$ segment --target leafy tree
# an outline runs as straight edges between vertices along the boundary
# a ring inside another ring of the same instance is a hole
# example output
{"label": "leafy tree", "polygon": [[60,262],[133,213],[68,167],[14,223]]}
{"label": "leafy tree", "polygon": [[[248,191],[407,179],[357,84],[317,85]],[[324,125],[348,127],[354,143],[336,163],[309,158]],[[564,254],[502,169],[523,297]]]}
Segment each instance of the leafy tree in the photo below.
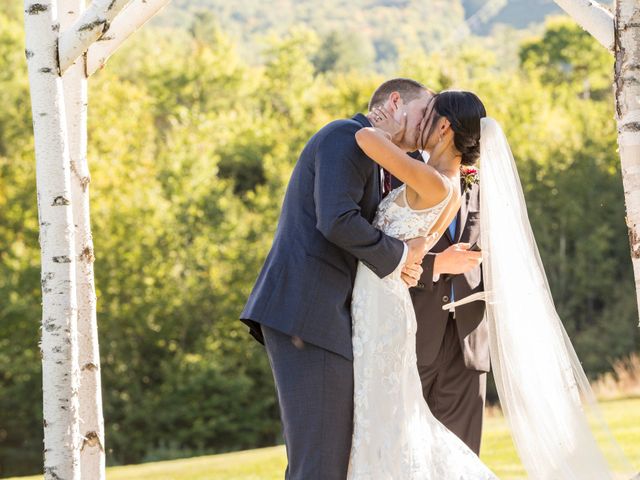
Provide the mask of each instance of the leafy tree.
{"label": "leafy tree", "polygon": [[332,31],[323,39],[321,44],[313,58],[313,63],[317,73],[336,72],[344,72],[352,70],[364,70],[369,69],[373,66],[375,59],[375,52],[369,40],[354,32],[345,33],[338,31]]}
{"label": "leafy tree", "polygon": [[544,83],[551,85],[565,85],[572,92],[587,98],[591,96],[598,99],[609,98],[612,83],[611,76],[613,65],[613,58],[592,36],[570,19],[562,17],[548,21],[543,37],[532,39],[522,45],[520,51],[520,60],[525,70],[539,75]]}

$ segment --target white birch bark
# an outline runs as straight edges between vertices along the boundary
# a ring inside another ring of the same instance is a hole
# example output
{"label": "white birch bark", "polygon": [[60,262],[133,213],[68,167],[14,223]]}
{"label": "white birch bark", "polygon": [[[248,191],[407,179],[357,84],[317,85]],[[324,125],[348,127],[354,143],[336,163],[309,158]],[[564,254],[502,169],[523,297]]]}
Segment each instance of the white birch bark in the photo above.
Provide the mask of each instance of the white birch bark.
{"label": "white birch bark", "polygon": [[116,16],[127,4],[131,0],[93,0],[93,1],[79,19],[69,28],[62,33],[59,40],[59,60],[61,73],[64,73],[82,54],[86,52],[90,45],[102,36],[108,29],[112,21]]}
{"label": "white birch bark", "polygon": [[638,309],[640,313],[640,2],[636,0],[616,0],[615,57],[615,81],[616,113],[618,125],[618,140],[621,160],[626,209],[626,216],[636,288]]}
{"label": "white birch bark", "polygon": [[61,78],[58,73],[57,54],[57,36],[59,27],[55,0],[25,0],[26,55],[29,75],[35,143],[37,195],[40,227],[42,302],[43,308],[41,350],[43,370],[44,475],[46,480],[79,480],[77,352],[74,231],[71,204],[69,153],[66,142],[66,125]]}
{"label": "white birch bark", "polygon": [[596,38],[606,49],[613,52],[614,42],[614,17],[608,10],[595,1],[589,0],[556,0],[554,1],[583,28]]}
{"label": "white birch bark", "polygon": [[121,13],[117,15],[104,35],[95,43],[90,46],[87,53],[87,76],[91,76],[98,70],[104,67],[108,59],[120,46],[124,41],[167,5],[171,0],[133,0]]}
{"label": "white birch bark", "polygon": [[638,311],[640,314],[640,2],[636,0],[617,0],[615,7],[615,21],[612,15],[595,1],[585,0],[555,0],[559,5],[607,48],[614,51],[615,57],[614,83],[615,87],[616,115],[626,210],[626,217],[635,282]]}
{"label": "white birch bark", "polygon": [[[80,463],[81,479],[105,480],[104,424],[102,405],[100,364],[93,265],[94,256],[90,222],[89,174],[87,156],[87,107],[88,101],[86,71],[86,56],[83,55],[64,73],[63,80],[71,171],[72,210],[75,228],[76,274],[76,286],[78,310],[78,362],[80,366],[79,392],[80,440]],[[84,9],[84,0],[60,0],[61,22],[62,31],[74,24]]]}
{"label": "white birch bark", "polygon": [[[26,57],[28,66],[35,142],[37,190],[42,264],[42,298],[43,310],[41,351],[43,370],[44,480],[103,480],[105,476],[104,429],[102,409],[99,352],[97,339],[96,302],[93,272],[93,246],[91,236],[89,210],[86,119],[87,115],[86,52],[90,45],[108,29],[111,21],[130,0],[97,0],[81,15],[84,0],[60,0],[65,33],[60,36],[57,0],[25,0]],[[109,54],[166,3],[153,0],[139,0],[143,3],[130,12],[137,17],[124,19],[117,31],[122,33]],[[82,325],[81,338],[82,352],[78,348],[78,314]],[[82,388],[82,408],[79,403],[79,388]],[[80,384],[79,354],[82,367],[82,380]],[[80,423],[83,429],[81,437],[79,429]],[[63,80],[61,75],[69,69]]]}

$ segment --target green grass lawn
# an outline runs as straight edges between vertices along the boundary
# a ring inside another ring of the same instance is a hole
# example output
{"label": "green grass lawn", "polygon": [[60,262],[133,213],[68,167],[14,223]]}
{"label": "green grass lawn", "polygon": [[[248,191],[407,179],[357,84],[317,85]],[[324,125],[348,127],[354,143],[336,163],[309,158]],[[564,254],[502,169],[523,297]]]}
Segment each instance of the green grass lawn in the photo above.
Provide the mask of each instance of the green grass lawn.
{"label": "green grass lawn", "polygon": [[[279,480],[283,478],[283,472],[286,464],[284,447],[278,446],[269,448],[202,457],[129,466],[107,468],[107,480]],[[502,480],[525,479],[526,475],[515,452],[504,418],[498,414],[486,417],[482,450],[482,458]],[[601,402],[601,408],[613,432],[636,469],[640,469],[640,398]],[[31,477],[18,477],[22,480],[41,480],[41,475]]]}

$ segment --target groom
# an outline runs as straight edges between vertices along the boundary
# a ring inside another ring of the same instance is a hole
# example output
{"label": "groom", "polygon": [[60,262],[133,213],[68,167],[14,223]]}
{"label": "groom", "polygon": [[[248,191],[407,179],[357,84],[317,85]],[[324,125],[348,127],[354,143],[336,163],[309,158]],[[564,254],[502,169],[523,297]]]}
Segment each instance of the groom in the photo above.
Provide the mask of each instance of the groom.
{"label": "groom", "polygon": [[[255,338],[265,344],[277,391],[288,459],[285,478],[293,480],[344,480],[347,474],[351,443],[353,416],[353,363],[350,308],[352,291],[358,260],[382,278],[402,267],[402,277],[409,286],[417,284],[427,243],[423,238],[403,242],[387,236],[371,225],[383,192],[384,183],[380,168],[362,152],[355,140],[355,132],[371,125],[366,116],[359,114],[348,120],[337,120],[324,127],[311,138],[303,150],[290,178],[273,244],[241,316]],[[407,79],[393,79],[381,85],[373,95],[369,106],[385,106],[398,120],[406,113],[406,130],[393,142],[406,151],[416,150],[420,131],[420,124],[433,93],[417,82]]]}

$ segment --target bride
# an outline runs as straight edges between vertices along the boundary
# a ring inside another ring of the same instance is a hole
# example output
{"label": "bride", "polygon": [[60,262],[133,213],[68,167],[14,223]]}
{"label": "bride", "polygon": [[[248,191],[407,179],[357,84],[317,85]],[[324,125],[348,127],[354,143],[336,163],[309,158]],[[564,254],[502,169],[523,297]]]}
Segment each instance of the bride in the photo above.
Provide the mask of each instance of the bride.
{"label": "bride", "polygon": [[[399,123],[385,111],[377,108],[371,117],[374,128],[363,128],[355,134],[361,150],[404,183],[381,201],[373,224],[389,235],[404,240],[424,235],[435,242],[455,216],[460,204],[459,167],[480,161],[483,274],[485,292],[444,307],[452,308],[473,301],[485,301],[490,333],[490,354],[499,396],[517,451],[531,479],[542,480],[603,480],[630,477],[631,468],[605,424],[579,360],[557,314],[530,225],[517,169],[509,145],[497,121],[487,117],[483,103],[472,92],[446,91],[434,96],[421,125],[421,144],[430,157],[428,165],[412,159],[390,141],[388,131],[403,131],[406,117]],[[416,363],[415,337],[416,321],[411,298],[398,270],[382,279],[359,263],[352,298],[354,373],[354,427],[348,474],[348,480],[472,480],[497,478],[462,441],[435,419],[424,400]]]}
{"label": "bride", "polygon": [[[348,480],[459,480],[492,479],[497,478],[461,440],[435,419],[424,400],[417,368],[415,344],[416,318],[409,292],[402,279],[400,269],[381,280],[363,264],[359,264],[353,291],[352,305],[354,369],[354,429],[348,476]],[[388,195],[379,205],[374,225],[387,234],[402,240],[423,236],[437,239],[455,216],[460,205],[460,172],[461,164],[470,165],[476,161],[480,138],[480,119],[486,115],[484,106],[477,96],[471,92],[447,91],[436,96],[421,126],[422,136],[421,144],[430,155],[429,164],[418,162],[392,143],[385,130],[404,130],[405,116],[399,126],[384,110],[376,109],[372,119],[375,125],[386,125],[386,129],[364,128],[356,133],[356,141],[364,152],[405,184]]]}

